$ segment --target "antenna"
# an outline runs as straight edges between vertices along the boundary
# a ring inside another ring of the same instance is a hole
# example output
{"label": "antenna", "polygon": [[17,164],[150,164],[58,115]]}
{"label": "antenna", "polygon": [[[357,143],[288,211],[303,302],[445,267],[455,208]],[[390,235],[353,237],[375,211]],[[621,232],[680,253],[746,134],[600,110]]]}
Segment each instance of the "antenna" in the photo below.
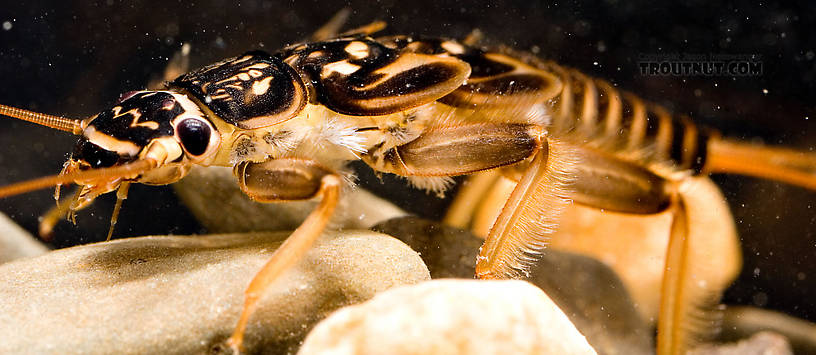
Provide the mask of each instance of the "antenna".
{"label": "antenna", "polygon": [[82,133],[82,127],[81,120],[77,119],[72,119],[25,110],[0,104],[0,115],[3,115],[34,123],[78,135]]}
{"label": "antenna", "polygon": [[118,166],[73,172],[72,173],[49,176],[0,187],[0,198],[2,198],[57,185],[73,183],[77,181],[103,179],[112,179],[118,177],[125,177],[133,175],[137,175],[154,168],[158,165],[156,161],[152,159],[141,159]]}

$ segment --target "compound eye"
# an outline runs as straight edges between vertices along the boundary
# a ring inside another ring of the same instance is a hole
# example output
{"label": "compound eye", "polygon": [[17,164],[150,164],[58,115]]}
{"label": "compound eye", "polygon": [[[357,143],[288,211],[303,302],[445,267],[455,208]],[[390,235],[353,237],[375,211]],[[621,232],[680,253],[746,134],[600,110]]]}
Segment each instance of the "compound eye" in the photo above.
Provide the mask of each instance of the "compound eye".
{"label": "compound eye", "polygon": [[212,135],[212,130],[208,124],[200,120],[189,118],[180,122],[176,127],[177,134],[182,145],[189,154],[196,156],[200,156],[207,152],[207,149],[210,143],[210,139]]}

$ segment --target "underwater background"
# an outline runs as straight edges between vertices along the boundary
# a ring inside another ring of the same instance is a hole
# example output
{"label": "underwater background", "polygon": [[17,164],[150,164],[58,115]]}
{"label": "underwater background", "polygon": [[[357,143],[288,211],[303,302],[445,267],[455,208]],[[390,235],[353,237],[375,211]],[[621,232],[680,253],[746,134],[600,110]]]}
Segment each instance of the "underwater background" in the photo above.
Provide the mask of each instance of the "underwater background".
{"label": "underwater background", "polygon": [[[115,102],[122,92],[142,89],[151,77],[160,73],[182,43],[191,43],[193,68],[253,49],[272,51],[305,38],[344,6],[353,9],[347,29],[383,19],[390,25],[382,34],[419,34],[462,39],[477,27],[484,33],[486,42],[531,52],[611,82],[618,87],[695,118],[696,122],[722,130],[726,135],[814,151],[816,143],[816,6],[807,2],[740,4],[712,1],[682,1],[658,4],[648,1],[535,2],[531,1],[259,1],[95,1],[7,3],[0,10],[0,103],[70,117],[86,117]],[[745,268],[736,283],[726,291],[723,303],[752,305],[777,310],[816,322],[816,192],[779,183],[738,176],[714,175],[713,180],[722,188],[734,215],[742,243]],[[0,123],[0,185],[57,173],[73,148],[75,137],[5,118]],[[157,234],[189,234],[206,232],[179,203],[171,188],[135,185],[125,203],[114,235],[124,237]],[[741,76],[650,75],[641,71],[642,63],[686,55],[749,57],[761,63],[762,72]],[[401,179],[386,177],[381,181],[365,169],[360,169],[361,185],[421,216],[440,219],[448,202],[409,188]],[[111,193],[78,214],[78,225],[59,224],[51,246],[62,247],[104,240],[115,197]],[[45,190],[0,200],[0,210],[35,234],[39,217],[53,205],[53,191]]]}

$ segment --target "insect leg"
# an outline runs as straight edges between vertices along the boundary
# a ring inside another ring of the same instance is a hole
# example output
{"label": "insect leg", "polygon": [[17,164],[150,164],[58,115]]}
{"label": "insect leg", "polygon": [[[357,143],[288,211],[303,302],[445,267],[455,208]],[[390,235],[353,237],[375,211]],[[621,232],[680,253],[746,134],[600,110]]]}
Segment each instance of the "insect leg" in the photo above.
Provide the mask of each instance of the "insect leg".
{"label": "insect leg", "polygon": [[718,238],[711,235],[717,224],[733,224],[729,219],[723,220],[719,214],[702,215],[698,210],[706,210],[700,203],[705,203],[694,190],[700,188],[699,181],[692,178],[686,178],[671,184],[673,189],[670,210],[673,216],[667,249],[661,291],[660,308],[657,325],[657,354],[684,354],[700,342],[707,340],[716,333],[721,313],[717,308],[723,291],[732,280],[716,277],[721,273],[736,275],[740,267],[740,255],[738,245],[730,248],[717,242]]}
{"label": "insect leg", "polygon": [[475,124],[465,124],[434,128],[424,132],[415,139],[405,144],[394,147],[378,146],[362,156],[362,160],[376,170],[404,176],[455,176],[498,167],[519,162],[533,155],[541,146],[542,129],[535,125],[519,123],[504,124],[492,123],[479,123]]}
{"label": "insect leg", "polygon": [[347,7],[340,10],[328,21],[311,35],[310,41],[315,42],[328,40],[334,38],[361,35],[369,35],[382,30],[386,27],[386,22],[382,21],[375,21],[366,25],[346,31],[341,33],[340,31],[347,21],[351,14],[351,9]]}
{"label": "insect leg", "polygon": [[[673,190],[667,179],[638,164],[624,160],[594,148],[577,146],[573,148],[581,163],[575,169],[575,180],[572,185],[573,192],[571,196],[574,202],[590,207],[615,212],[634,214],[651,214],[663,212],[671,203]],[[503,175],[517,182],[521,179],[521,175],[524,171],[525,163],[502,168]]]}
{"label": "insect leg", "polygon": [[[631,214],[650,214],[663,212],[670,204],[671,194],[668,181],[639,165],[625,161],[591,148],[583,147],[574,147],[581,163],[575,167],[575,177],[571,187],[571,199],[576,203],[603,210]],[[517,183],[529,166],[528,161],[513,165],[503,167],[500,173],[494,170],[482,172],[471,176],[456,196],[445,217],[444,223],[461,228],[473,228],[474,233],[484,236],[499,213],[497,199],[504,195],[503,203],[512,189],[511,182],[498,177],[502,176]],[[505,193],[491,193],[490,191],[497,188],[506,191]]]}
{"label": "insect leg", "polygon": [[254,200],[265,202],[275,202],[307,199],[322,196],[321,201],[305,220],[274,253],[252,280],[246,290],[244,307],[237,325],[233,333],[225,343],[237,353],[240,352],[248,320],[255,310],[257,301],[279,276],[302,257],[321,233],[332,215],[338,202],[342,180],[337,174],[316,164],[312,161],[299,159],[278,159],[260,163],[241,163],[235,167],[234,172],[238,178],[241,189]]}
{"label": "insect leg", "polygon": [[677,353],[677,347],[682,345],[683,340],[678,338],[674,332],[680,315],[675,310],[679,308],[678,299],[682,299],[680,286],[677,281],[682,278],[682,274],[687,269],[685,264],[688,259],[689,240],[686,207],[682,199],[675,196],[671,208],[673,217],[667,251],[661,295],[660,314],[658,318],[658,354],[672,354]]}
{"label": "insect leg", "polygon": [[351,9],[348,7],[341,9],[334,15],[322,26],[311,35],[310,40],[315,42],[327,40],[337,36],[341,29],[346,23],[351,14]]}
{"label": "insect leg", "polygon": [[60,188],[58,185],[55,195],[56,205],[48,210],[42,217],[39,224],[38,233],[41,239],[45,241],[50,241],[52,238],[52,233],[57,224],[62,220],[69,220],[73,221],[74,213],[71,208],[78,199],[82,191],[82,188],[76,190],[72,195],[60,198],[59,195]]}
{"label": "insect leg", "polygon": [[538,125],[515,123],[481,123],[437,127],[424,132],[415,140],[396,147],[376,149],[369,152],[361,158],[376,170],[407,176],[447,176],[471,173],[516,163],[533,156],[533,160],[490,234],[477,263],[477,273],[483,277],[503,277],[523,268],[533,260],[528,255],[537,253],[544,245],[544,241],[553,231],[561,211],[569,202],[569,184],[574,177],[578,156],[569,145],[559,142],[550,142],[543,140],[544,130]]}
{"label": "insect leg", "polygon": [[461,187],[447,211],[442,223],[455,227],[465,229],[469,226],[473,217],[486,194],[501,176],[496,170],[489,170],[471,175]]}
{"label": "insect leg", "polygon": [[806,152],[723,139],[712,139],[709,143],[707,161],[703,168],[703,172],[718,173],[734,173],[771,179],[811,189],[816,191],[816,155],[811,152]]}
{"label": "insect leg", "polygon": [[570,203],[570,185],[574,179],[578,161],[578,157],[573,147],[557,141],[549,141],[547,150],[541,149],[536,155],[512,193],[490,231],[477,259],[476,275],[481,278],[500,278],[516,276],[518,272],[525,272],[531,263],[535,261],[534,256],[544,248],[548,237],[554,232],[563,209]]}
{"label": "insect leg", "polygon": [[189,43],[185,43],[173,56],[168,62],[163,73],[159,76],[157,75],[152,77],[146,86],[148,90],[163,90],[167,83],[187,72],[190,70],[190,56],[191,46]]}
{"label": "insect leg", "polygon": [[478,47],[484,39],[484,33],[477,28],[475,28],[463,39],[462,44],[473,47]]}
{"label": "insect leg", "polygon": [[114,228],[118,220],[118,218],[122,205],[128,194],[130,182],[123,182],[119,187],[116,194],[117,198],[112,215],[110,220],[110,224],[108,233],[105,241],[110,241],[113,234]]}
{"label": "insect leg", "polygon": [[71,201],[75,198],[72,195],[59,201],[42,216],[39,225],[38,233],[41,239],[47,241],[51,240],[53,231],[57,224],[62,220],[66,218],[70,210]]}

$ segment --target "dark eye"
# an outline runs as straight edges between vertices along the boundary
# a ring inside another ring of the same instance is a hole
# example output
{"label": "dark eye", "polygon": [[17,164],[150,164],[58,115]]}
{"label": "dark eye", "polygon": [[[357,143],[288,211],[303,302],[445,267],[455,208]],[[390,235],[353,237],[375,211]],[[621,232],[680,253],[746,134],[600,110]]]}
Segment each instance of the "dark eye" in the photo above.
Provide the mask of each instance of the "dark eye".
{"label": "dark eye", "polygon": [[185,119],[177,125],[176,129],[181,143],[187,151],[189,153],[196,156],[201,155],[205,153],[209,144],[211,135],[212,133],[210,127],[205,123],[196,119]]}

